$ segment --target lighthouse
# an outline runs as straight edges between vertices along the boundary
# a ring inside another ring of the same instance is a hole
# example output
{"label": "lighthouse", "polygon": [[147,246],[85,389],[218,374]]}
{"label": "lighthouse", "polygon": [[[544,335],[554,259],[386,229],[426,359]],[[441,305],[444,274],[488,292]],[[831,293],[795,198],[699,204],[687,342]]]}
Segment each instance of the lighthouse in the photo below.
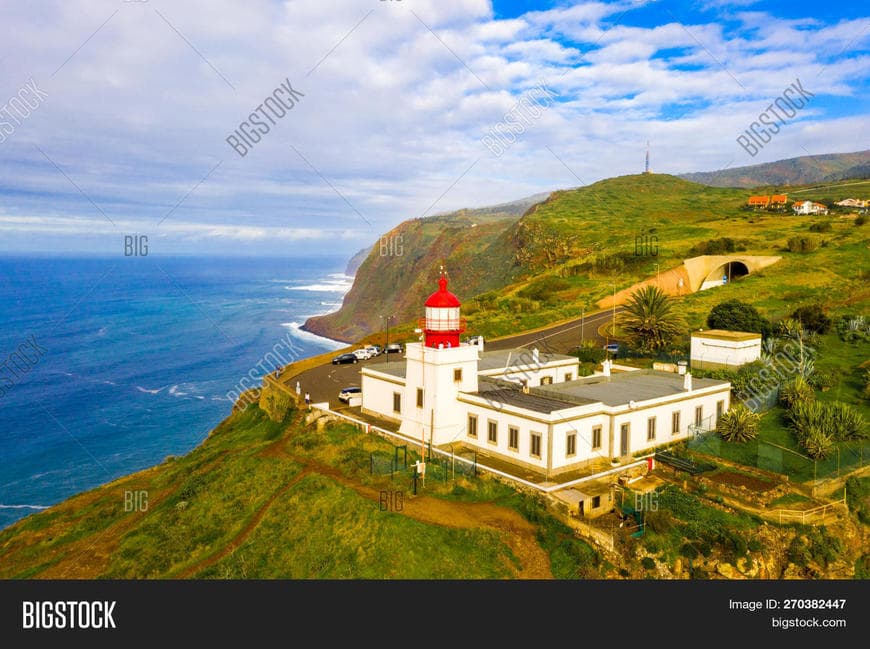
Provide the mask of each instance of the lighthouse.
{"label": "lighthouse", "polygon": [[424,304],[425,316],[420,323],[424,333],[424,346],[441,349],[460,347],[460,334],[465,331],[465,320],[459,316],[461,304],[457,297],[447,289],[448,282],[446,273],[442,266],[438,283],[439,289],[430,295]]}
{"label": "lighthouse", "polygon": [[461,316],[461,304],[457,296],[449,291],[446,271],[441,267],[437,289],[424,303],[424,317],[420,319],[421,342],[406,344],[406,360],[405,383],[401,396],[402,422],[400,432],[436,446],[464,438],[465,417],[456,400],[460,392],[476,393],[478,387],[478,362],[481,348],[475,345],[460,342],[460,336],[465,330],[465,320]]}

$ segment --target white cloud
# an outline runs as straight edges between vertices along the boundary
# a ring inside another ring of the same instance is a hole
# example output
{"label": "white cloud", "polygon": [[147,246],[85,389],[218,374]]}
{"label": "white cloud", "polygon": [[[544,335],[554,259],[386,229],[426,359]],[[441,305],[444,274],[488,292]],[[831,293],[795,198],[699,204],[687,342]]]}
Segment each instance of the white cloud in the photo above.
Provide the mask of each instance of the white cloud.
{"label": "white cloud", "polygon": [[[768,11],[742,10],[752,2],[709,3],[701,14],[681,9],[679,16],[636,2],[583,2],[497,21],[487,0],[377,2],[365,0],[267,2],[103,3],[73,0],[40,6],[6,2],[0,9],[0,102],[33,76],[50,96],[0,144],[0,191],[4,196],[3,233],[81,232],[110,226],[91,202],[129,228],[149,228],[178,204],[160,230],[180,240],[332,243],[374,238],[403,219],[419,216],[443,193],[434,211],[500,202],[561,186],[640,170],[645,140],[654,141],[654,169],[679,172],[715,168],[740,151],[733,138],[797,76],[816,95],[810,108],[766,150],[783,157],[854,149],[859,97],[866,96],[868,75],[866,18],[824,22],[816,18],[782,19]],[[494,159],[479,139],[527,90],[543,81],[559,96],[500,159]],[[305,96],[243,159],[224,140],[286,78]],[[633,21],[644,7],[658,23]],[[556,150],[573,172],[552,156]],[[62,169],[62,175],[35,146]]]}

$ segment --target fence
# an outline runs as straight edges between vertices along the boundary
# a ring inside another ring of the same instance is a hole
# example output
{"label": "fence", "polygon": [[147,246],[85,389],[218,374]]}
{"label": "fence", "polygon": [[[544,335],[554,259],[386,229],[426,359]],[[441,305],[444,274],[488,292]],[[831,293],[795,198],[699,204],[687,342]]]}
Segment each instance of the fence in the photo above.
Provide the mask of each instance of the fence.
{"label": "fence", "polygon": [[687,441],[690,450],[718,457],[733,462],[788,476],[790,480],[814,486],[824,479],[836,478],[867,465],[870,461],[870,440],[858,440],[836,443],[828,457],[816,460],[803,454],[799,451],[764,440],[756,439],[741,443],[727,442],[715,431],[705,431],[696,434]]}
{"label": "fence", "polygon": [[807,520],[811,521],[815,519],[822,518],[828,514],[840,508],[844,511],[848,513],[848,507],[845,494],[842,499],[807,510],[776,510],[772,513],[777,516],[779,523],[794,521],[798,521],[802,524],[806,524]]}

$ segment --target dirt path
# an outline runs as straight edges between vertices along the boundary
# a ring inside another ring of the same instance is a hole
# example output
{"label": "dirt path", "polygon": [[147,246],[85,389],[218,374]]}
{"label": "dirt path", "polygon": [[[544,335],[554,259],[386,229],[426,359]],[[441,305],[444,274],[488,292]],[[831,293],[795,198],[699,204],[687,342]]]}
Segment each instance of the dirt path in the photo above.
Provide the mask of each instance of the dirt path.
{"label": "dirt path", "polygon": [[184,570],[176,577],[183,578],[190,578],[195,574],[204,570],[236,550],[241,546],[250,534],[259,524],[273,503],[307,475],[312,472],[306,468],[277,490],[257,511],[245,527],[225,546],[203,560]]}

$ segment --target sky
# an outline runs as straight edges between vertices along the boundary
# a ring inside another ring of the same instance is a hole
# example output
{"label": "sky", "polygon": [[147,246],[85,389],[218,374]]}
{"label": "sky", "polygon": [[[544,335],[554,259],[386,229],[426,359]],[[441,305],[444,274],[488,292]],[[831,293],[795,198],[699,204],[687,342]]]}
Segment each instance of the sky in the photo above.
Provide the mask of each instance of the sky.
{"label": "sky", "polygon": [[[673,174],[721,169],[808,155],[870,149],[867,100],[870,69],[870,12],[865,2],[616,0],[612,2],[447,0],[184,0],[67,0],[36,3],[2,2],[0,21],[0,253],[120,254],[125,243],[147,236],[149,254],[287,255],[353,253],[403,221],[461,208],[485,206],[643,170],[646,142],[650,143],[652,171]],[[766,142],[742,147],[738,138],[778,99],[790,107]]]}

